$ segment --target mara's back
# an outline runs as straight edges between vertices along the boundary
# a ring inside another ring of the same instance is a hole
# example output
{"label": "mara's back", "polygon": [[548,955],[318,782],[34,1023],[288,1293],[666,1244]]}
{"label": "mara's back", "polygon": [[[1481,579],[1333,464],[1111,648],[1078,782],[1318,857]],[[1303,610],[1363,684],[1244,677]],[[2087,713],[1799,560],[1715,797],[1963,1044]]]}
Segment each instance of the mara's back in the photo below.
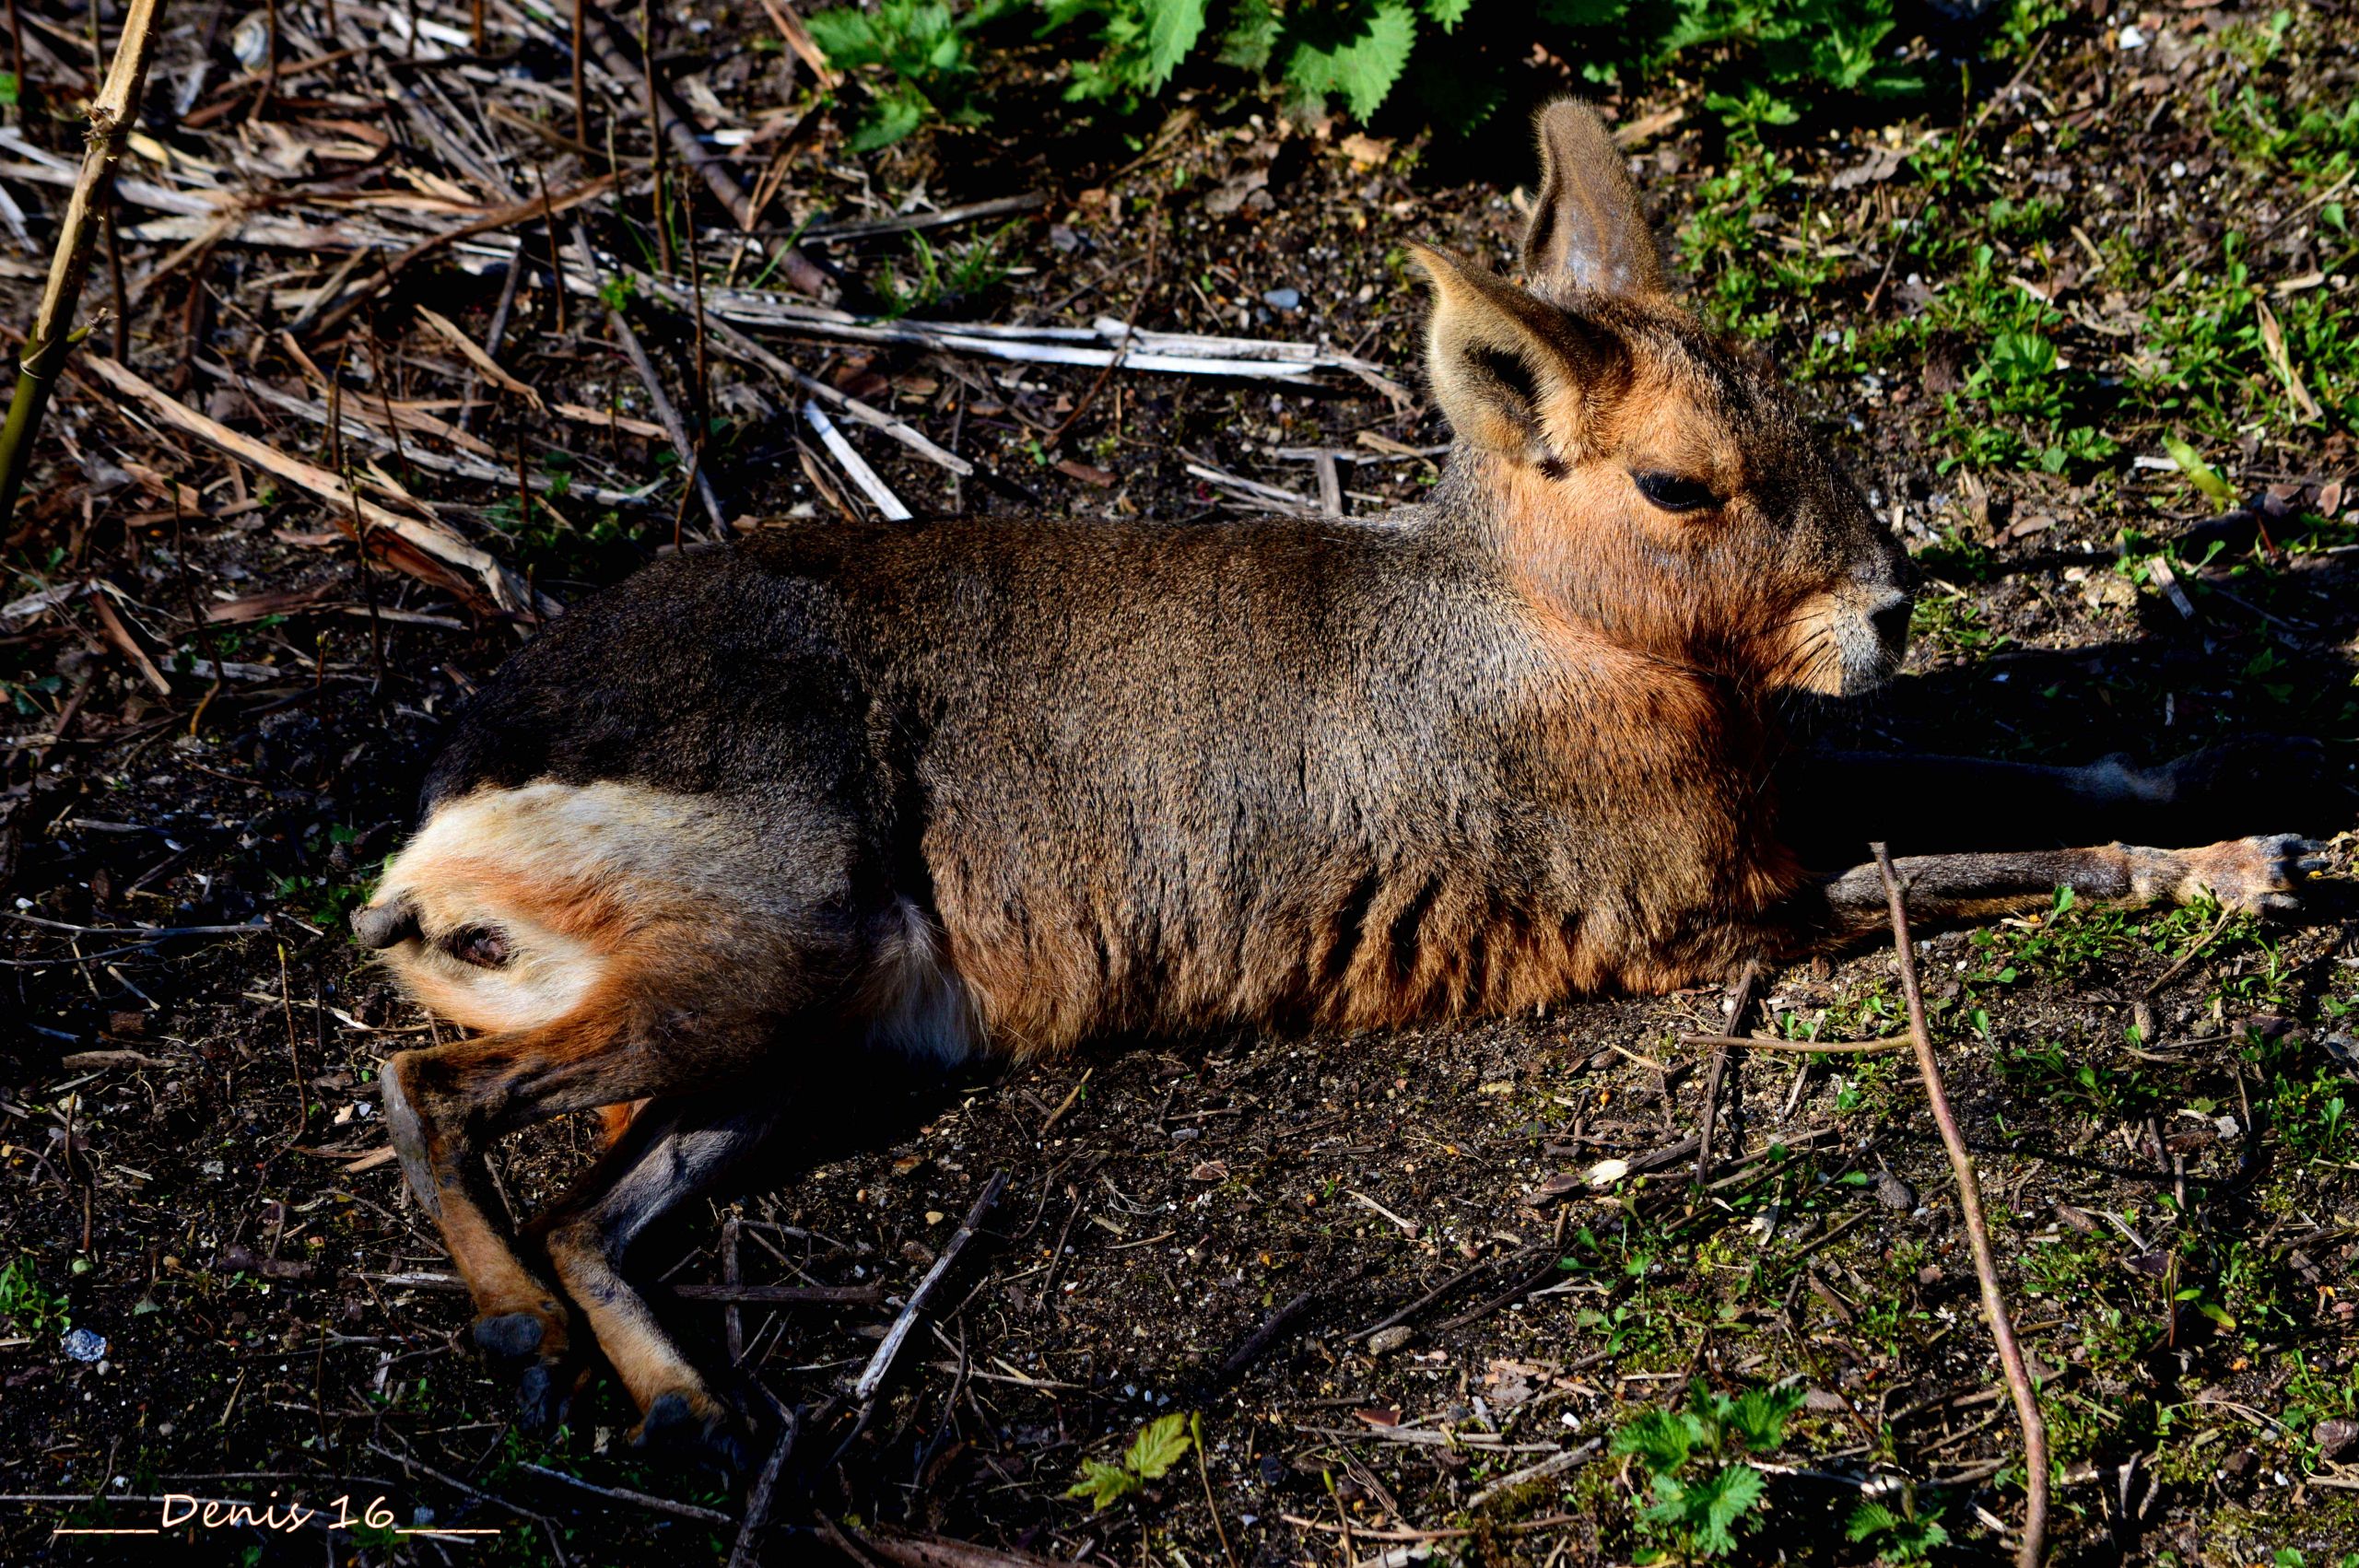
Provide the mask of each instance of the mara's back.
{"label": "mara's back", "polygon": [[732,549],[663,563],[578,607],[505,666],[471,705],[428,789],[428,808],[484,790],[617,784],[696,800],[747,825],[745,853],[805,862],[757,868],[766,886],[822,861],[847,928],[898,908],[924,919],[992,1036],[1020,1051],[1091,1033],[1257,1018],[1361,1025],[1436,1011],[1497,1010],[1604,985],[1649,984],[1719,958],[1721,939],[1784,885],[1768,865],[1767,803],[1742,751],[1759,739],[1708,682],[1630,654],[1551,614],[1469,538],[1464,499],[1448,486],[1438,501],[1372,526],[1279,520],[1203,526],[1022,521],[799,527],[766,532]]}

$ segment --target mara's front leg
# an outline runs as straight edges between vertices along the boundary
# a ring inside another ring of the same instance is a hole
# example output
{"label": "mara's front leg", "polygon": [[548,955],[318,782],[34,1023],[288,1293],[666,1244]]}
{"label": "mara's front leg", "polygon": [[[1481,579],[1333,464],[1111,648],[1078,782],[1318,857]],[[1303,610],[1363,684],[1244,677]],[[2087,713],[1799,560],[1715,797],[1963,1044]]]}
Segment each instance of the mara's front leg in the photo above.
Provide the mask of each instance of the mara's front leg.
{"label": "mara's front leg", "polygon": [[[1894,862],[1909,908],[1911,928],[1920,933],[2045,908],[2059,887],[2068,885],[2084,901],[2126,904],[2215,900],[2224,907],[2253,913],[2288,913],[2298,907],[2301,877],[2322,866],[2319,845],[2293,835],[2239,838],[2191,849],[2166,849],[2116,844],[2073,849],[1995,851],[1903,857]],[[1871,861],[1851,868],[1820,884],[1824,906],[1819,945],[1840,948],[1888,931],[1888,907],[1879,867]]]}

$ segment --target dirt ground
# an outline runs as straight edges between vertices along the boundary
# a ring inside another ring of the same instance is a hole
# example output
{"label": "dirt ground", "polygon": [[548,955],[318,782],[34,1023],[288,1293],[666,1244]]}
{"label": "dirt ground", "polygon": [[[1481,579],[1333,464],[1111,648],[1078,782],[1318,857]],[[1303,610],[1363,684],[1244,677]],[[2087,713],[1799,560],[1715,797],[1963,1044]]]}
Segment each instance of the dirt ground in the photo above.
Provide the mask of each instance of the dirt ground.
{"label": "dirt ground", "polygon": [[[640,1267],[673,1287],[822,1287],[834,1300],[675,1297],[677,1324],[738,1388],[800,1411],[800,1435],[747,1541],[768,1562],[907,1557],[910,1535],[973,1543],[935,1562],[1627,1563],[1660,1543],[1641,1527],[1645,1478],[1604,1448],[1617,1430],[1708,1387],[1804,1389],[1740,1561],[1869,1562],[1895,1538],[1846,1539],[1863,1496],[1941,1521],[1935,1562],[2007,1561],[2024,1501],[1946,1163],[1907,1056],[1733,1059],[1710,1188],[1694,1188],[1698,1053],[1676,1042],[1719,1025],[1721,993],[1576,1001],[1541,1016],[1359,1037],[1111,1042],[1082,1056],[847,1115],[824,1105],[769,1182],[651,1243]],[[739,1542],[744,1486],[646,1461],[623,1440],[635,1416],[605,1379],[546,1442],[512,1429],[508,1395],[460,1347],[467,1325],[376,1124],[375,1067],[433,1027],[393,995],[345,933],[451,714],[519,641],[473,568],[381,552],[364,568],[344,512],[77,366],[61,386],[0,586],[0,1561],[462,1563],[720,1561]],[[1908,669],[1857,710],[1823,717],[1863,745],[2084,761],[2158,760],[2224,738],[2284,732],[2347,782],[2359,736],[2359,342],[2345,218],[2359,29],[2347,6],[2012,11],[2006,31],[1911,44],[1945,83],[1907,110],[1832,113],[1755,144],[1670,75],[1607,99],[1702,308],[1776,357],[1929,574]],[[1980,1176],[2060,1480],[2055,1562],[2295,1565],[2359,1553],[2359,903],[2347,806],[2285,829],[2333,840],[2304,919],[2271,926],[2202,908],[2122,914],[2085,907],[1933,938],[1928,995]],[[650,238],[647,142],[619,87],[575,150],[562,53],[494,29],[496,69],[371,51],[197,127],[157,123],[126,176],[172,190],[221,182],[299,228],[276,240],[170,227],[174,209],[126,205],[127,362],[162,393],[277,452],[379,473],[371,495],[487,551],[558,603],[710,532],[601,303],[558,303],[536,218],[503,310],[504,252],[408,263],[345,322],[304,322],[308,295],[499,201],[483,169],[562,193],[602,168],[608,124],[624,192],[576,209],[604,254],[687,275]],[[1532,172],[1512,104],[1484,138],[1285,126],[1208,94],[1117,134],[1038,116],[1038,130],[926,133],[880,154],[847,155],[761,12],[680,13],[658,61],[705,128],[751,125],[781,174],[767,232],[1041,192],[1015,216],[907,235],[806,242],[854,309],[1320,341],[1414,380],[1419,305],[1400,245],[1426,238],[1507,265]],[[1190,520],[1316,508],[1312,464],[1284,450],[1343,452],[1355,516],[1420,493],[1447,434],[1438,415],[1346,375],[1277,389],[757,333],[804,373],[891,411],[980,466],[964,479],[848,424],[877,472],[919,508]],[[683,407],[729,519],[761,521],[868,504],[796,433],[800,395],[651,283],[610,288]],[[1898,1032],[1888,951],[1767,977],[1770,1028],[1828,1041]],[[863,1415],[848,1384],[989,1184],[996,1200]],[[1160,1416],[1193,1413],[1201,1449],[1100,1510],[1067,1491]],[[561,1188],[593,1146],[570,1122],[505,1147],[501,1180],[521,1215]],[[169,1495],[317,1508],[353,1526],[148,1527]],[[225,12],[191,13],[162,52],[169,88],[202,58],[201,110],[231,91]],[[60,204],[55,183],[0,171],[33,233]],[[0,263],[1,319],[29,321],[39,268]],[[67,86],[26,112],[37,141],[72,147]],[[422,309],[498,355],[528,398],[480,373]],[[2160,454],[2184,438],[2226,477],[2216,500]],[[299,410],[338,380],[349,452]],[[1564,62],[1536,59],[1532,98],[1573,83]]]}

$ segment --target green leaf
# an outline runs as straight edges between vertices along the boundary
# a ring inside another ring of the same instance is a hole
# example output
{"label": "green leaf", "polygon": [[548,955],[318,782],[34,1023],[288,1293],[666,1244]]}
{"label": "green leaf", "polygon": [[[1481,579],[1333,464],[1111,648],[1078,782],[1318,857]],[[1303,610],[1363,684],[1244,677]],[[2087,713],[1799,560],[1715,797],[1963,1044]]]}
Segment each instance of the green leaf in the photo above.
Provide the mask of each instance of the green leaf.
{"label": "green leaf", "polygon": [[1565,26],[1578,28],[1607,26],[1621,20],[1630,10],[1630,0],[1544,0],[1539,10],[1543,18]]}
{"label": "green leaf", "polygon": [[871,151],[895,143],[916,130],[925,121],[931,107],[924,96],[908,83],[897,83],[875,99],[865,119],[844,145],[852,152]]}
{"label": "green leaf", "polygon": [[1094,1511],[1100,1511],[1143,1487],[1142,1480],[1127,1469],[1096,1460],[1084,1460],[1082,1478],[1064,1493],[1069,1498],[1091,1498]]}
{"label": "green leaf", "polygon": [[1159,1479],[1190,1450],[1191,1441],[1185,1413],[1175,1412],[1157,1419],[1139,1433],[1123,1461],[1129,1469],[1146,1479]]}
{"label": "green leaf", "polygon": [[2163,443],[2166,451],[2177,465],[2206,497],[2224,507],[2235,507],[2237,498],[2236,490],[2185,441],[2174,437],[2165,437]]}
{"label": "green leaf", "polygon": [[1733,1400],[1727,1419],[1729,1426],[1742,1437],[1749,1450],[1765,1454],[1782,1443],[1790,1419],[1802,1409],[1807,1395],[1799,1387],[1749,1390]]}
{"label": "green leaf", "polygon": [[[1736,1546],[1735,1525],[1748,1512],[1757,1505],[1766,1487],[1761,1472],[1745,1464],[1725,1468],[1705,1481],[1683,1487],[1675,1505],[1668,1499],[1661,1508],[1676,1507],[1676,1516],[1661,1519],[1686,1531],[1699,1553],[1722,1556]],[[1658,1509],[1649,1508],[1648,1517],[1655,1519]]]}
{"label": "green leaf", "polygon": [[1847,1539],[1855,1542],[1862,1541],[1872,1536],[1890,1531],[1898,1525],[1900,1519],[1880,1502],[1867,1501],[1860,1503],[1849,1517],[1846,1527]]}
{"label": "green leaf", "polygon": [[1447,31],[1452,31],[1471,8],[1472,0],[1421,0],[1423,10],[1427,18]]}
{"label": "green leaf", "polygon": [[830,65],[843,71],[883,62],[885,51],[874,18],[855,7],[846,6],[815,13],[806,19],[806,27]]}
{"label": "green leaf", "polygon": [[1673,1475],[1685,1466],[1695,1447],[1696,1435],[1687,1421],[1680,1415],[1659,1410],[1649,1410],[1623,1427],[1615,1435],[1610,1450],[1615,1456],[1636,1456],[1648,1469],[1660,1478]]}
{"label": "green leaf", "polygon": [[20,102],[21,84],[15,73],[0,72],[0,106],[15,107]]}
{"label": "green leaf", "polygon": [[1284,73],[1287,83],[1305,98],[1319,99],[1339,93],[1353,115],[1365,121],[1383,102],[1405,68],[1415,36],[1415,17],[1405,0],[1376,0],[1358,18],[1356,24],[1321,38],[1304,38],[1294,45]]}
{"label": "green leaf", "polygon": [[1206,23],[1207,0],[1144,0],[1147,18],[1145,66],[1143,86],[1147,92],[1159,91],[1199,39]]}
{"label": "green leaf", "polygon": [[1221,64],[1257,73],[1266,71],[1283,33],[1284,19],[1270,0],[1242,0],[1235,6],[1232,23],[1221,41],[1218,58]]}

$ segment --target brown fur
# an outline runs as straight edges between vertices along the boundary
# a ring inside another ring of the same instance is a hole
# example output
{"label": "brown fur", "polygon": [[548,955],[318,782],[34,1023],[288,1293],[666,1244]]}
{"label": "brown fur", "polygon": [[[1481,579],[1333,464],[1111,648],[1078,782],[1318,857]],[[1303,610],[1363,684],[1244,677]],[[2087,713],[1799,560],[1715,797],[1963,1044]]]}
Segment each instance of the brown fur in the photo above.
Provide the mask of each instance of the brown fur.
{"label": "brown fur", "polygon": [[[1373,1029],[1421,1017],[1518,1011],[1583,990],[1661,990],[1845,938],[1882,905],[1855,876],[1827,882],[1788,823],[1814,805],[1856,858],[1864,812],[1777,788],[1786,693],[1860,691],[1893,673],[1906,632],[1907,563],[1762,367],[1669,301],[1634,191],[1594,116],[1561,104],[1542,120],[1547,174],[1520,287],[1431,249],[1415,252],[1434,288],[1428,370],[1459,448],[1432,500],[1374,524],[1272,522],[1181,527],[1048,519],[770,530],[729,552],[662,564],[559,619],[485,686],[428,782],[425,822],[355,926],[418,1000],[483,1037],[393,1059],[383,1080],[394,1145],[475,1293],[482,1346],[526,1363],[530,1413],[552,1420],[575,1360],[570,1298],[655,1426],[712,1436],[720,1408],[620,1271],[629,1238],[757,1140],[793,1088],[852,1068],[887,1081],[987,1050],[1021,1058],[1102,1036],[1238,1025]],[[1966,913],[2044,897],[2062,874],[2119,897],[2185,895],[2199,883],[2248,906],[2283,895],[2286,846],[2256,841],[2189,855],[2135,849],[1903,863],[1944,907]],[[541,1117],[628,1104],[595,1171],[536,1227],[560,1293],[509,1246],[488,1217],[484,1142]],[[2021,774],[2048,802],[2111,802],[2114,776]]]}

